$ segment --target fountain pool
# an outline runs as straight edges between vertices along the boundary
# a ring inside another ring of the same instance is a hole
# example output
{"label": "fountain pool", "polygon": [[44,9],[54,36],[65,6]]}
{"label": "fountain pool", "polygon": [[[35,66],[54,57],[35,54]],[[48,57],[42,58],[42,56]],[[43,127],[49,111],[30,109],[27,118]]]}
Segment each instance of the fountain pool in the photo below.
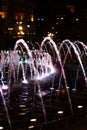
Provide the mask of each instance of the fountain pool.
{"label": "fountain pool", "polygon": [[[49,37],[45,37],[41,43],[42,44],[38,44],[39,49],[34,48],[30,49],[28,44],[22,39],[17,40],[13,49],[14,50],[7,50],[9,51],[1,50],[0,55],[0,90],[2,102],[3,106],[6,113],[7,121],[9,125],[10,129],[13,129],[14,121],[15,120],[21,116],[22,118],[24,115],[25,119],[29,114],[29,118],[28,121],[32,117],[36,119],[35,122],[38,120],[42,123],[43,122],[48,122],[49,120],[53,120],[58,118],[58,113],[59,115],[61,111],[61,117],[63,117],[64,113],[64,111],[69,111],[69,115],[74,115],[73,100],[72,102],[73,96],[73,94],[75,94],[78,92],[86,90],[87,82],[87,63],[86,65],[87,59],[87,47],[84,43],[79,41],[71,42],[71,41],[67,39],[63,41],[60,43],[56,43]],[[51,111],[56,114],[52,115]],[[62,106],[66,104],[66,107]],[[51,116],[49,113],[50,110]],[[14,114],[15,111],[15,116]]]}

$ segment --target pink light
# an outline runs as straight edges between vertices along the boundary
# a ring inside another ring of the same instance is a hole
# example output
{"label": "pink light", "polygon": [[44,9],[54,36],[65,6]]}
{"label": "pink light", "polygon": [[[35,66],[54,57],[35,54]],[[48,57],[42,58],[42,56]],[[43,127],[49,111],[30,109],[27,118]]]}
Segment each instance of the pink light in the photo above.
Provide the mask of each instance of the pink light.
{"label": "pink light", "polygon": [[25,78],[22,82],[22,83],[27,84],[28,84],[28,82]]}
{"label": "pink light", "polygon": [[54,73],[46,73],[42,75],[37,77],[36,80],[41,80],[51,75],[52,74]]}
{"label": "pink light", "polygon": [[47,74],[47,72],[43,74],[36,77],[36,80],[42,80],[42,79],[47,77],[55,73],[55,71],[54,67],[51,67],[50,70],[52,72],[48,72]]}
{"label": "pink light", "polygon": [[8,88],[8,86],[4,84],[2,86],[2,90],[7,90]]}

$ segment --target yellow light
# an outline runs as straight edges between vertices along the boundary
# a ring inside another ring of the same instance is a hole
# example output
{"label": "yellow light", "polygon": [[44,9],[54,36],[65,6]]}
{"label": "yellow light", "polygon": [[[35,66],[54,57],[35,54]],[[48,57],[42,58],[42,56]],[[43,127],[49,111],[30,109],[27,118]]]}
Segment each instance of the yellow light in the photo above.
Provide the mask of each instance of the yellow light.
{"label": "yellow light", "polygon": [[22,21],[20,21],[19,24],[22,24]]}
{"label": "yellow light", "polygon": [[50,37],[53,37],[55,35],[52,33],[48,33],[49,38]]}
{"label": "yellow light", "polygon": [[23,14],[21,14],[20,19],[21,20],[23,20]]}
{"label": "yellow light", "polygon": [[35,21],[34,20],[34,15],[31,15],[31,22]]}
{"label": "yellow light", "polygon": [[18,27],[20,31],[24,29],[22,28],[24,27],[20,26]]}
{"label": "yellow light", "polygon": [[22,35],[26,34],[22,31],[20,31],[20,34]]}
{"label": "yellow light", "polygon": [[2,18],[2,19],[6,18],[6,13],[4,12],[0,12],[0,14]]}
{"label": "yellow light", "polygon": [[20,35],[20,32],[17,32],[18,35]]}
{"label": "yellow light", "polygon": [[8,28],[9,31],[12,31],[14,29],[12,28]]}
{"label": "yellow light", "polygon": [[35,127],[34,126],[32,125],[27,128],[31,129]]}

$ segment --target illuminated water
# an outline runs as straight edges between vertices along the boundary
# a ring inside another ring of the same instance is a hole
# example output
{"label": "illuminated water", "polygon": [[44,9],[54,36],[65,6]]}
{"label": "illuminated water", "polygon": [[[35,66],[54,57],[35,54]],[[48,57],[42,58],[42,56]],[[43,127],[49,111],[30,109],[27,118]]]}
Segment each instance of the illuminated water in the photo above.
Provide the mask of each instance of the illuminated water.
{"label": "illuminated water", "polygon": [[[79,41],[72,42],[69,40],[65,40],[60,43],[56,43],[49,37],[45,37],[41,43],[42,44],[36,43],[38,45],[38,49],[35,49],[34,45],[32,45],[33,49],[31,51],[27,44],[23,39],[19,39],[16,43],[14,47],[13,51],[4,51],[2,50],[0,54],[1,58],[0,59],[0,76],[1,86],[3,86],[3,83],[9,86],[7,90],[4,91],[8,91],[8,101],[7,101],[5,102],[4,94],[3,93],[1,88],[1,95],[5,109],[7,118],[10,128],[11,130],[11,122],[10,117],[8,111],[8,107],[10,104],[10,95],[12,91],[15,87],[19,89],[20,87],[25,86],[25,92],[21,95],[19,91],[19,100],[23,100],[19,103],[23,103],[24,104],[19,104],[20,108],[25,112],[20,112],[19,115],[26,115],[27,111],[27,109],[34,109],[36,100],[36,94],[40,99],[42,111],[44,117],[44,121],[47,122],[48,120],[47,118],[46,105],[44,102],[44,97],[47,96],[49,97],[49,102],[48,106],[52,107],[52,104],[53,96],[57,98],[54,98],[58,101],[60,93],[61,91],[64,95],[66,93],[68,98],[67,99],[69,104],[71,115],[73,115],[74,114],[72,100],[70,94],[70,90],[72,89],[76,91],[78,86],[77,85],[78,80],[79,76],[79,72],[82,71],[82,76],[85,82],[83,86],[87,86],[87,80],[85,64],[87,55],[87,46],[83,43]],[[76,72],[74,81],[72,83],[74,87],[70,86],[68,77],[65,69],[66,65],[66,64],[70,64],[75,63],[76,61],[77,66],[78,66],[75,72]],[[28,88],[31,89],[30,85],[31,83],[33,94],[30,98],[28,97],[31,92],[29,92]],[[29,107],[30,108],[26,107],[26,101],[31,99],[32,103],[31,102]],[[84,57],[85,61],[82,61]],[[8,102],[8,106],[7,103],[7,102]]]}

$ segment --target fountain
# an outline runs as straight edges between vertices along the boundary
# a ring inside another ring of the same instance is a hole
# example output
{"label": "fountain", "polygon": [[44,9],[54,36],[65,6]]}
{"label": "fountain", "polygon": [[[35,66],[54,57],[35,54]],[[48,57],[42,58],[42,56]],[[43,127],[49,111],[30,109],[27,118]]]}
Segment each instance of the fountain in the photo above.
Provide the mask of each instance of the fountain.
{"label": "fountain", "polygon": [[[55,98],[58,104],[58,102],[59,98],[58,98],[61,93],[64,94],[66,93],[71,115],[74,115],[73,106],[71,97],[70,92],[71,89],[76,91],[77,89],[77,84],[79,76],[80,71],[82,72],[81,75],[83,75],[84,83],[84,88],[86,87],[87,83],[87,78],[86,74],[85,63],[83,60],[84,58],[86,61],[87,51],[87,47],[84,43],[79,41],[71,42],[71,41],[67,39],[62,41],[62,43],[57,43],[57,44],[49,37],[45,37],[41,43],[41,44],[35,43],[38,45],[38,49],[35,49],[34,45],[33,44],[33,49],[31,51],[30,49],[26,42],[22,39],[17,40],[13,50],[5,51],[2,50],[0,54],[0,76],[1,74],[0,80],[1,88],[0,86],[0,91],[7,117],[10,128],[11,129],[12,129],[10,117],[8,111],[8,110],[10,106],[10,101],[11,93],[15,88],[19,89],[23,89],[24,93],[19,94],[19,98],[20,102],[19,101],[19,106],[24,112],[24,108],[26,112],[22,113],[22,114],[26,115],[27,111],[26,109],[32,109],[32,114],[36,106],[35,102],[37,97],[40,98],[41,105],[44,118],[44,121],[47,122],[48,120],[47,116],[47,112],[46,110],[47,108],[44,102],[44,97],[47,96],[49,97],[49,102],[48,106],[52,108],[52,101],[54,101],[55,100],[51,98]],[[69,83],[69,79],[67,78],[66,67],[68,64],[72,64],[73,61],[77,66],[75,72],[77,73],[74,75],[76,78],[73,83],[70,84]],[[8,91],[8,94],[9,106],[5,100],[4,93],[3,89],[7,89],[6,91]],[[30,108],[26,108],[26,100],[27,100],[32,100],[33,104],[28,107]],[[30,94],[29,91],[33,89],[33,96],[32,96],[28,99]],[[74,85],[74,88],[71,87],[72,84]],[[24,97],[24,102],[23,99],[20,98],[20,97]],[[10,87],[7,88],[6,84],[5,83]],[[48,47],[49,44],[50,50]],[[46,88],[44,87],[47,86]],[[63,114],[64,116],[64,111]]]}

